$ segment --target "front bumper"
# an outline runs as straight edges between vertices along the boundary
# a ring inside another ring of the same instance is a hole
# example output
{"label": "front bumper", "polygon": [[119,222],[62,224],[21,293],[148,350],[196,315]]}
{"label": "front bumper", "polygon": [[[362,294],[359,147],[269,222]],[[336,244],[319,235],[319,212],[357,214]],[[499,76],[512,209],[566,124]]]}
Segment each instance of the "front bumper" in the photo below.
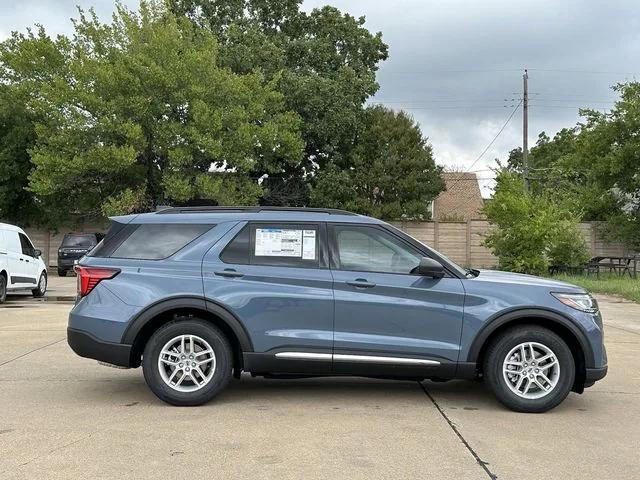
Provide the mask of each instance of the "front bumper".
{"label": "front bumper", "polygon": [[131,367],[131,353],[132,345],[107,342],[102,341],[87,332],[67,327],[67,340],[69,345],[74,352],[80,356],[123,367]]}
{"label": "front bumper", "polygon": [[585,382],[585,386],[590,386],[597,381],[603,379],[607,375],[608,369],[608,365],[598,368],[587,368],[586,371]]}
{"label": "front bumper", "polygon": [[70,269],[73,268],[74,264],[79,260],[79,256],[78,258],[60,258],[59,256],[58,261],[58,268],[63,267]]}

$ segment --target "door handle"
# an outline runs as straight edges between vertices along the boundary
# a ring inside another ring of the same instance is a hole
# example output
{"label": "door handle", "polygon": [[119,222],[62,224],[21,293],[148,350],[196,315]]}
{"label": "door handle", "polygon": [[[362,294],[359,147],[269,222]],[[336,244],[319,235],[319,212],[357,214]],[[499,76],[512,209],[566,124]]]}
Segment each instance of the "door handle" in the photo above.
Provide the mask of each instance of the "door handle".
{"label": "door handle", "polygon": [[371,288],[376,286],[376,284],[372,282],[370,282],[365,279],[360,278],[353,281],[347,281],[346,283],[357,288]]}
{"label": "door handle", "polygon": [[225,269],[223,270],[214,272],[214,275],[229,278],[237,278],[242,277],[245,275],[242,273],[238,272],[234,269]]}

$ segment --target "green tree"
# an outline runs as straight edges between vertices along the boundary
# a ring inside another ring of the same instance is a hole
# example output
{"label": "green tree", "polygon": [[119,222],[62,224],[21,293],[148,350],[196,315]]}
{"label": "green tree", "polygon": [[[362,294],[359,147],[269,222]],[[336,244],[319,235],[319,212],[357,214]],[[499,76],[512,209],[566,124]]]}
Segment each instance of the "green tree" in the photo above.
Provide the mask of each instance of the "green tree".
{"label": "green tree", "polygon": [[578,228],[580,213],[574,210],[574,206],[561,201],[559,196],[525,193],[521,175],[504,170],[498,174],[496,190],[493,197],[485,206],[483,210],[493,228],[486,237],[484,242],[499,259],[500,268],[511,271],[533,274],[544,274],[550,264],[569,266],[578,266],[588,259],[586,244]]}
{"label": "green tree", "polygon": [[577,157],[574,163],[574,168],[581,168],[585,171],[592,190],[607,200],[607,210],[603,212],[602,219],[607,220],[603,230],[613,239],[623,241],[631,248],[640,251],[640,81],[617,85],[613,88],[621,97],[608,113],[591,110],[581,111],[587,120],[582,128],[580,146]]}
{"label": "green tree", "polygon": [[429,218],[428,205],[444,187],[440,174],[441,168],[435,165],[431,147],[412,118],[402,111],[397,113],[380,106],[367,108],[353,148],[347,157],[343,157],[330,163],[318,173],[317,180],[311,194],[312,205],[341,208],[385,219],[414,218]]}
{"label": "green tree", "polygon": [[38,209],[32,193],[27,190],[28,184],[28,177],[32,168],[28,149],[32,147],[35,137],[33,117],[26,107],[24,95],[16,89],[9,86],[0,84],[0,219],[13,223],[29,223],[38,219]]}
{"label": "green tree", "polygon": [[[586,109],[580,111],[585,121],[572,128],[561,129],[552,139],[543,132],[530,152],[529,161],[533,192],[561,196],[567,201],[580,206],[583,220],[601,222],[601,232],[611,239],[625,242],[631,249],[640,250],[640,176],[640,82],[615,85],[614,90],[620,95],[620,99],[608,113]],[[522,172],[522,149],[515,149],[510,152],[506,167],[513,172]]]}
{"label": "green tree", "polygon": [[[256,178],[262,174],[278,175],[301,161],[304,144],[300,136],[300,117],[287,108],[284,97],[278,90],[279,75],[268,80],[258,71],[241,75],[220,66],[218,41],[213,33],[169,12],[160,2],[142,2],[138,14],[118,5],[111,24],[102,24],[93,13],[80,12],[72,39],[60,35],[53,41],[43,30],[25,35],[15,34],[0,47],[1,75],[6,83],[31,90],[30,108],[36,116],[36,143],[30,151],[35,168],[30,177],[30,188],[54,211],[97,216],[146,209],[165,202],[182,202],[202,198],[221,203],[256,203],[263,190]],[[44,50],[54,60],[51,65],[41,65],[37,58]]]}
{"label": "green tree", "polygon": [[303,120],[301,129],[305,147],[303,162],[288,166],[279,178],[271,177],[265,183],[269,191],[264,201],[271,204],[305,204],[308,196],[307,184],[313,182],[314,174],[329,164],[342,163],[354,147],[355,135],[362,120],[364,102],[379,89],[375,77],[379,62],[387,58],[387,50],[380,33],[373,34],[366,29],[364,17],[355,18],[329,6],[307,12],[299,10],[303,0],[171,0],[172,10],[213,31],[219,40],[220,52],[218,59],[219,65],[231,68],[235,73],[247,73],[259,69],[267,79],[279,78],[275,88],[284,95],[287,108],[297,113]]}

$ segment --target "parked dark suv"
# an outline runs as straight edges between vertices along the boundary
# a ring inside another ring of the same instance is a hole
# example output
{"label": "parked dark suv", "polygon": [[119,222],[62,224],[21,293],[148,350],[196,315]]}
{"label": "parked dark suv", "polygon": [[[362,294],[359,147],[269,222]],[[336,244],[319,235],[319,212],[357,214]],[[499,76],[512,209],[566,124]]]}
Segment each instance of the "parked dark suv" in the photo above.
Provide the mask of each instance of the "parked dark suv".
{"label": "parked dark suv", "polygon": [[146,383],[161,400],[177,405],[198,405],[211,399],[243,371],[266,377],[352,375],[399,379],[484,379],[500,401],[516,411],[543,412],[559,404],[572,390],[579,393],[607,374],[607,362],[603,339],[603,325],[596,301],[580,287],[548,279],[494,271],[465,269],[383,221],[338,210],[200,207],[167,209],[156,213],[115,217],[106,238],[77,265],[79,298],[69,317],[68,342],[77,354],[126,368],[142,366]]}
{"label": "parked dark suv", "polygon": [[58,275],[65,277],[68,271],[72,270],[76,261],[86,254],[98,244],[98,235],[93,233],[68,233],[64,235],[63,240],[58,250]]}

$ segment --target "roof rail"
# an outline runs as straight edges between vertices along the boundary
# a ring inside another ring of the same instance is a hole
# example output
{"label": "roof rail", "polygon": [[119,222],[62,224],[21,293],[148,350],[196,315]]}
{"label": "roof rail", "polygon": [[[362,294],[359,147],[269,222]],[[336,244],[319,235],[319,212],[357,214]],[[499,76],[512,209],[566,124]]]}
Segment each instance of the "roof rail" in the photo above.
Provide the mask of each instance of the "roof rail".
{"label": "roof rail", "polygon": [[156,214],[173,214],[196,213],[256,213],[273,211],[288,212],[297,212],[320,213],[335,215],[357,215],[355,213],[343,210],[330,208],[326,209],[322,208],[298,207],[255,206],[195,206],[191,207],[170,207],[157,211]]}

